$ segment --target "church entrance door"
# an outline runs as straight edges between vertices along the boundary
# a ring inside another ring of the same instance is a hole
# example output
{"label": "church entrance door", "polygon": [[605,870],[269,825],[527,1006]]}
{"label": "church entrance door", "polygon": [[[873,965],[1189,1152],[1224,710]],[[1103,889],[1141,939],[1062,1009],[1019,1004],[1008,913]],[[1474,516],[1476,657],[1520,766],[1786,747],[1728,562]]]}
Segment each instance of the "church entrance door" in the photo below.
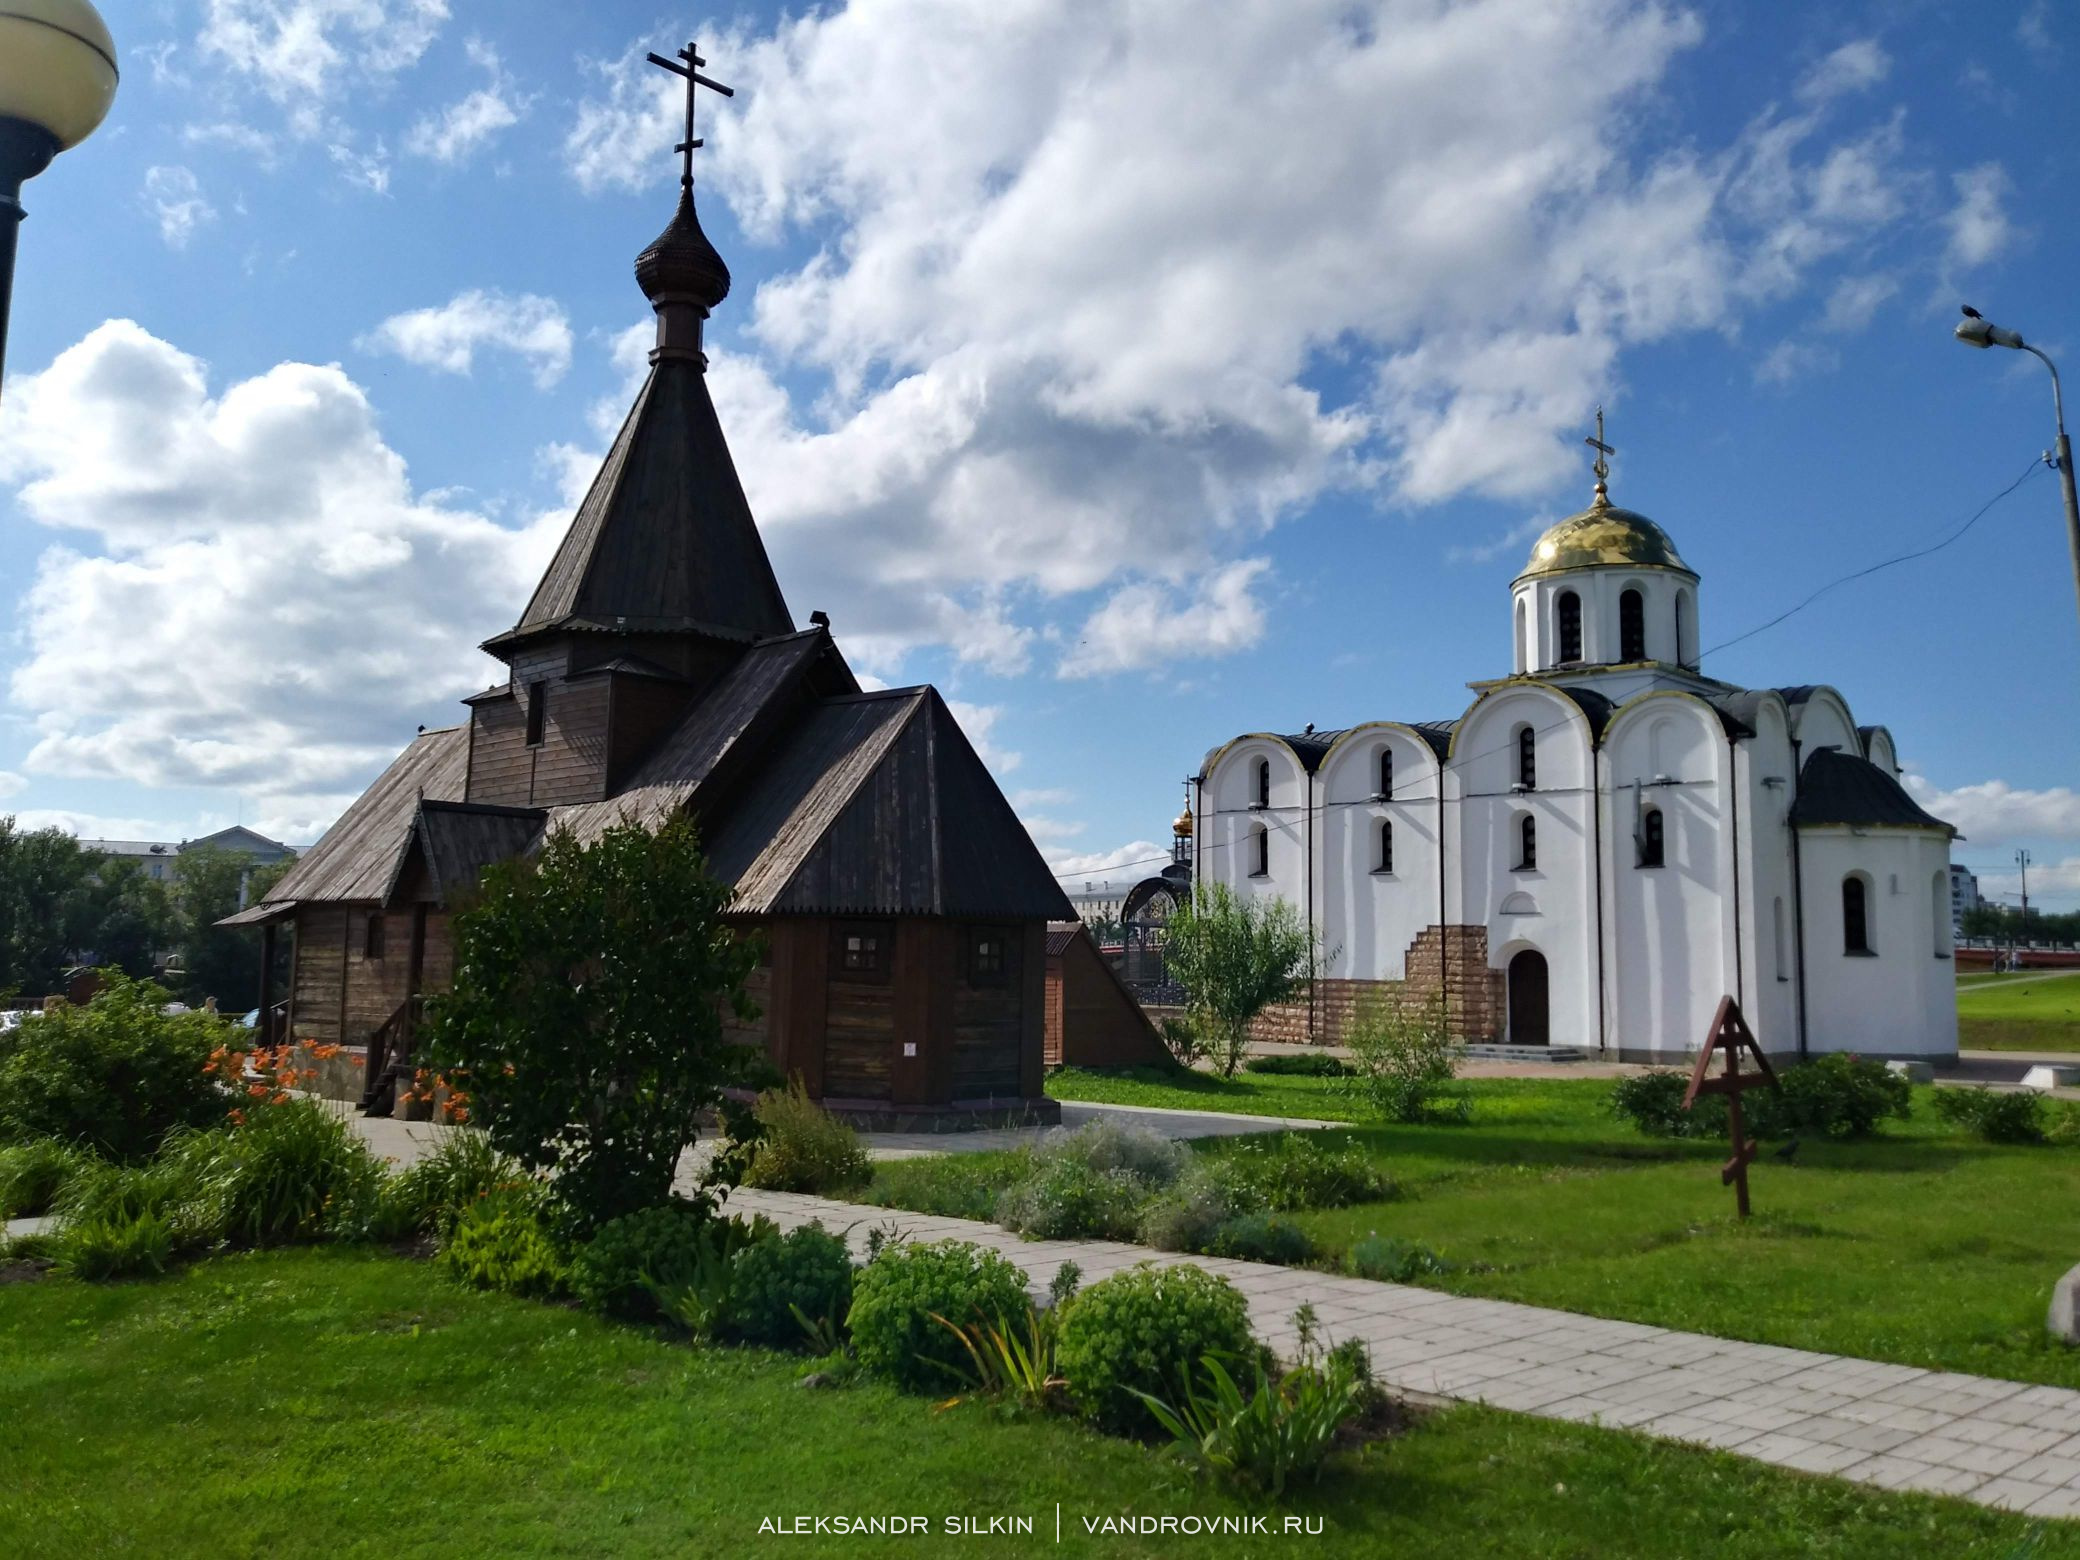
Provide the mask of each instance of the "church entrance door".
{"label": "church entrance door", "polygon": [[1510,962],[1507,975],[1508,1043],[1515,1045],[1545,1046],[1549,1043],[1548,968],[1544,955],[1534,950],[1524,950],[1515,955]]}

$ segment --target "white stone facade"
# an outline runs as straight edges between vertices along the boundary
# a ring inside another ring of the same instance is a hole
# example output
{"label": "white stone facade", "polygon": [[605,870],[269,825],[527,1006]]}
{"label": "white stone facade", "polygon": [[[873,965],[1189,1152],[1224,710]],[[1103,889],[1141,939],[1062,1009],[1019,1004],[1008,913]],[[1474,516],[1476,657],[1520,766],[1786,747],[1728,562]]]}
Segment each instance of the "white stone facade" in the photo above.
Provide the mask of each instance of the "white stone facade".
{"label": "white stone facade", "polygon": [[1827,686],[1747,691],[1698,674],[1699,582],[1651,521],[1600,504],[1550,530],[1512,590],[1514,676],[1472,684],[1477,698],[1456,722],[1423,726],[1377,720],[1336,732],[1244,735],[1208,753],[1197,784],[1198,876],[1244,894],[1282,896],[1306,912],[1320,939],[1326,981],[1399,982],[1417,937],[1431,927],[1485,928],[1486,960],[1506,993],[1492,1039],[1574,1046],[1631,1059],[1678,1061],[1702,1041],[1720,998],[1734,994],[1764,1047],[1778,1057],[1838,1050],[1943,1061],[1957,1053],[1948,829],[1905,796],[1891,737],[1882,727],[1858,727],[1844,698]]}

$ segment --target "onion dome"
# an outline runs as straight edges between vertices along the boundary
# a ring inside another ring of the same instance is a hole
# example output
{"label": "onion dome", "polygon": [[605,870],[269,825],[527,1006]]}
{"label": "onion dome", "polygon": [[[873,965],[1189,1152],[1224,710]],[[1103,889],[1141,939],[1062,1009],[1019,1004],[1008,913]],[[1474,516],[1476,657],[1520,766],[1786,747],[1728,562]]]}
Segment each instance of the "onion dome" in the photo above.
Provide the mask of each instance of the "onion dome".
{"label": "onion dome", "polygon": [[1194,830],[1194,819],[1189,804],[1173,823],[1173,834],[1180,839],[1192,837]]}
{"label": "onion dome", "polygon": [[703,231],[697,217],[690,185],[683,185],[677,211],[668,226],[635,260],[635,273],[639,284],[654,306],[665,300],[690,299],[710,311],[728,295],[731,278],[725,263]]}
{"label": "onion dome", "polygon": [[1543,533],[1533,548],[1530,559],[1519,578],[1547,575],[1584,567],[1617,566],[1665,568],[1696,577],[1677,552],[1672,541],[1659,525],[1639,513],[1610,505],[1600,494],[1597,502],[1587,510],[1559,521]]}

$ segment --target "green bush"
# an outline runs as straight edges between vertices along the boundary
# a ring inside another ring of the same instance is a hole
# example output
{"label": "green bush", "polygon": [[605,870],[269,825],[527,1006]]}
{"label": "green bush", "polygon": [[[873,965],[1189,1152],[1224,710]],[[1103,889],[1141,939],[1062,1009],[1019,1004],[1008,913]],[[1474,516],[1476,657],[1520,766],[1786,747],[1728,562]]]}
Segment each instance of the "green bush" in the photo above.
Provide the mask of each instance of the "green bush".
{"label": "green bush", "polygon": [[1187,1146],[1136,1122],[1105,1116],[1071,1131],[1058,1128],[1048,1134],[1034,1153],[1036,1164],[1075,1163],[1098,1173],[1121,1175],[1151,1188],[1171,1185],[1190,1165],[1194,1156]]}
{"label": "green bush", "polygon": [[1100,1171],[1071,1158],[1040,1162],[1033,1176],[1000,1192],[994,1205],[998,1224],[1036,1239],[1097,1238],[1131,1240],[1138,1225],[1141,1207],[1148,1197],[1148,1186],[1120,1170]]}
{"label": "green bush", "polygon": [[0,1220],[40,1216],[51,1211],[66,1183],[94,1163],[92,1156],[75,1146],[44,1137],[12,1147],[0,1148]]}
{"label": "green bush", "polygon": [[701,1262],[703,1229],[714,1217],[712,1208],[699,1202],[678,1199],[606,1222],[579,1250],[571,1263],[570,1286],[577,1299],[589,1309],[630,1320],[651,1320],[661,1313],[653,1286],[671,1286],[692,1279]]}
{"label": "green bush", "polygon": [[1261,1357],[1254,1364],[1254,1389],[1245,1392],[1227,1365],[1215,1356],[1204,1359],[1199,1380],[1188,1380],[1174,1405],[1147,1391],[1135,1394],[1158,1423],[1211,1474],[1250,1493],[1279,1498],[1293,1475],[1319,1473],[1345,1424],[1362,1413],[1369,1385],[1355,1355],[1339,1351],[1302,1363],[1274,1381]]}
{"label": "green bush", "polygon": [[102,972],[105,984],[86,1007],[64,1006],[0,1033],[0,1143],[47,1137],[87,1147],[108,1158],[133,1162],[149,1158],[176,1127],[203,1128],[223,1122],[230,1104],[208,1066],[213,1053],[232,1037],[230,1025],[207,1012],[163,1013],[172,998],[163,988],[110,971]]}
{"label": "green bush", "polygon": [[778,1239],[778,1232],[769,1219],[709,1218],[699,1224],[690,1253],[666,1263],[662,1274],[642,1279],[663,1316],[705,1342],[728,1333],[737,1259],[755,1246]]}
{"label": "green bush", "polygon": [[798,1075],[787,1088],[766,1090],[757,1097],[752,1113],[765,1131],[744,1179],[747,1186],[801,1193],[824,1193],[858,1185],[870,1176],[869,1159],[856,1131],[809,1098]]}
{"label": "green bush", "polygon": [[534,1297],[553,1297],[568,1290],[570,1265],[546,1218],[546,1200],[538,1188],[529,1186],[498,1188],[475,1201],[461,1214],[438,1256],[439,1265],[450,1275],[475,1287]]}
{"label": "green bush", "polygon": [[178,1245],[174,1221],[164,1213],[150,1210],[128,1213],[119,1210],[102,1213],[65,1226],[56,1245],[56,1273],[91,1281],[158,1276],[171,1267]]}
{"label": "green bush", "polygon": [[1082,1290],[1065,1308],[1056,1356],[1077,1411],[1103,1428],[1140,1433],[1156,1423],[1139,1391],[1165,1396],[1188,1393],[1203,1371],[1203,1357],[1210,1355],[1234,1364],[1258,1358],[1243,1295],[1226,1281],[1191,1265],[1160,1267],[1143,1264]]}
{"label": "green bush", "polygon": [[1237,1210],[1285,1212],[1338,1207],[1392,1198],[1396,1190],[1391,1179],[1378,1170],[1362,1151],[1352,1146],[1325,1148],[1317,1131],[1303,1131],[1240,1139],[1230,1148],[1217,1150],[1210,1156],[1216,1176],[1228,1187]]}
{"label": "green bush", "polygon": [[1346,1264],[1352,1275],[1371,1280],[1408,1284],[1418,1278],[1448,1272],[1449,1265],[1427,1246],[1399,1237],[1385,1237],[1373,1232],[1352,1245],[1347,1254]]}
{"label": "green bush", "polygon": [[965,1218],[986,1222],[995,1220],[997,1200],[1002,1189],[1031,1175],[1031,1156],[1022,1150],[1000,1155],[992,1152],[931,1155],[876,1163],[868,1199],[875,1203],[935,1216]]}
{"label": "green bush", "polygon": [[1142,1205],[1138,1226],[1138,1241],[1160,1250],[1175,1252],[1209,1252],[1219,1229],[1240,1211],[1234,1203],[1232,1190],[1215,1173],[1211,1161],[1205,1158],[1168,1190]]}
{"label": "green bush", "polygon": [[1390,1122],[1463,1121],[1470,1116],[1470,1101],[1451,1090],[1457,1074],[1459,1052],[1449,1033],[1442,999],[1434,999],[1417,1008],[1387,997],[1366,1002],[1359,1008],[1345,1042],[1352,1054],[1352,1072],[1343,1089],[1366,1106],[1374,1116]]}
{"label": "green bush", "polygon": [[854,1269],[845,1241],[813,1223],[746,1247],[733,1259],[726,1313],[728,1331],[745,1341],[779,1347],[800,1347],[808,1342],[813,1329],[835,1338],[845,1323],[853,1289]]}
{"label": "green bush", "polygon": [[[166,1228],[175,1253],[215,1244],[223,1238],[222,1203],[211,1195],[200,1154],[183,1151],[176,1149],[142,1165],[119,1165],[92,1160],[67,1182],[56,1203],[61,1240],[75,1227],[99,1226],[103,1239],[131,1224],[155,1221]],[[212,1140],[217,1134],[196,1134],[190,1141]]]}
{"label": "green bush", "polygon": [[482,1132],[461,1128],[443,1129],[433,1151],[389,1178],[383,1188],[379,1208],[366,1233],[370,1238],[401,1240],[420,1233],[445,1237],[465,1208],[496,1187],[526,1183],[529,1178],[518,1162],[498,1152]]}
{"label": "green bush", "polygon": [[1252,1213],[1233,1218],[1221,1225],[1214,1234],[1210,1254],[1228,1258],[1290,1266],[1302,1265],[1314,1255],[1314,1245],[1307,1233],[1289,1220],[1266,1214]]}
{"label": "green bush", "polygon": [[1934,1106],[1938,1116],[1986,1141],[2001,1144],[2038,1144],[2047,1138],[2043,1098],[2032,1090],[1999,1091],[1983,1087],[1941,1088],[1934,1092]]}
{"label": "green bush", "polygon": [[1350,1065],[1336,1056],[1319,1052],[1299,1052],[1252,1056],[1244,1065],[1247,1071],[1269,1075],[1341,1078],[1351,1076],[1353,1071]]}
{"label": "green bush", "polygon": [[[1682,1103],[1689,1084],[1689,1074],[1674,1070],[1653,1070],[1621,1078],[1613,1082],[1608,1103],[1612,1114],[1629,1121],[1641,1132],[1650,1136],[1689,1139],[1726,1138],[1728,1128],[1727,1106],[1724,1095],[1700,1096],[1693,1109],[1685,1110]],[[1753,1103],[1753,1092],[1743,1104]]]}
{"label": "green bush", "polygon": [[384,1192],[385,1169],[337,1109],[312,1099],[292,1099],[253,1107],[242,1124],[229,1130],[186,1136],[169,1145],[167,1156],[192,1164],[224,1237],[236,1243],[259,1247],[359,1233]]}
{"label": "green bush", "polygon": [[857,1274],[849,1318],[855,1349],[862,1365],[912,1391],[940,1390],[957,1381],[969,1361],[961,1341],[934,1316],[961,1328],[976,1322],[999,1324],[1021,1315],[1029,1303],[1024,1274],[1000,1255],[968,1243],[949,1240],[931,1244],[911,1243],[885,1248]]}
{"label": "green bush", "polygon": [[1873,1135],[1884,1118],[1905,1120],[1910,1116],[1911,1087],[1906,1077],[1888,1071],[1882,1062],[1848,1053],[1826,1053],[1780,1072],[1781,1092],[1773,1097],[1768,1091],[1750,1091],[1744,1098],[1744,1119],[1752,1104],[1754,1120],[1744,1122],[1758,1137],[1804,1135],[1853,1140]]}
{"label": "green bush", "polygon": [[2056,1145],[2068,1147],[2080,1144],[2080,1106],[2068,1101],[2060,1101],[2050,1106],[2050,1120],[2046,1130],[2046,1141]]}

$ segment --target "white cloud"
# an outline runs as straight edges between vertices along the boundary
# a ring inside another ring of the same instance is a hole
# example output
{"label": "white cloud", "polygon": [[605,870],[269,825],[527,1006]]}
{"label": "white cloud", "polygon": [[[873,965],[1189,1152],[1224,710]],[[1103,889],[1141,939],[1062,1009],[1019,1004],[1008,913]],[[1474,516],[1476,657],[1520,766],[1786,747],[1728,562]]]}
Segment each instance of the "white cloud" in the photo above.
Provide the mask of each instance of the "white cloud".
{"label": "white cloud", "polygon": [[5,798],[19,793],[27,787],[27,781],[23,776],[10,771],[0,770],[0,798]]}
{"label": "white cloud", "polygon": [[486,86],[416,122],[405,135],[403,144],[406,152],[452,166],[464,163],[501,131],[517,124],[529,106],[529,100],[518,94],[506,74],[495,50],[477,37],[465,41],[465,50],[472,62],[486,70],[490,78]]}
{"label": "white cloud", "polygon": [[1452,544],[1445,549],[1446,562],[1484,564],[1514,553],[1535,539],[1559,517],[1541,512],[1485,542]]}
{"label": "white cloud", "polygon": [[1171,858],[1169,848],[1146,840],[1135,840],[1109,850],[1081,853],[1059,848],[1043,848],[1042,853],[1065,888],[1080,889],[1085,879],[1097,884],[1105,883],[1108,874],[1116,874],[1112,880],[1122,890],[1156,871]]}
{"label": "white cloud", "polygon": [[986,765],[999,777],[1014,771],[1024,761],[1021,753],[1006,750],[991,738],[991,734],[1004,713],[1002,706],[984,705],[949,699],[947,705],[969,742]]}
{"label": "white cloud", "polygon": [[1035,807],[1068,805],[1077,799],[1075,792],[1062,788],[1028,788],[1013,792],[1009,799],[1014,808],[1023,811]]}
{"label": "white cloud", "polygon": [[[1651,0],[1474,0],[1455,6],[1314,0],[1199,7],[1014,3],[982,11],[886,0],[807,13],[715,44],[714,67],[741,95],[703,104],[703,188],[759,240],[796,243],[811,258],[780,271],[718,322],[713,384],[749,491],[792,595],[835,610],[848,651],[891,671],[912,647],[942,643],[995,671],[1022,666],[1041,643],[1130,591],[1099,627],[1140,616],[1257,549],[1262,532],[1335,488],[1417,505],[1471,491],[1524,500],[1579,476],[1582,425],[1598,401],[1615,401],[1629,349],[1692,331],[1733,331],[1751,307],[1813,283],[1814,272],[1900,219],[1913,184],[1899,120],[1870,101],[1887,65],[1876,43],[1849,44],[1815,70],[1795,117],[1764,108],[1724,146],[1645,150],[1671,64],[1703,36],[1696,14]],[[565,145],[570,176],[586,190],[657,187],[680,129],[680,84],[634,54],[600,70]],[[1230,99],[1203,89],[1251,61],[1246,134]]]}
{"label": "white cloud", "polygon": [[1809,101],[1822,101],[1867,90],[1886,78],[1891,68],[1890,57],[1875,38],[1850,41],[1835,50],[1800,78],[1798,96]]}
{"label": "white cloud", "polygon": [[1839,366],[1840,357],[1833,347],[1795,339],[1787,339],[1777,344],[1757,362],[1753,375],[1757,383],[1783,386],[1812,375],[1831,371]]}
{"label": "white cloud", "polygon": [[1959,200],[1943,221],[1948,233],[1946,260],[1951,267],[1961,269],[1987,263],[2008,248],[2017,235],[2004,204],[2012,186],[2001,164],[1989,161],[1952,176],[1952,183]]}
{"label": "white cloud", "polygon": [[1845,277],[1830,291],[1821,322],[1822,328],[1837,333],[1853,333],[1866,327],[1878,309],[1898,293],[1898,283],[1893,277],[1880,273]]}
{"label": "white cloud", "polygon": [[[2063,901],[2080,895],[2080,855],[2055,861],[2031,865],[2028,874],[2028,888],[2032,907],[2042,907],[2049,901]],[[1982,895],[1989,899],[2006,900],[2012,907],[2023,886],[2020,872],[1978,873]]]}
{"label": "white cloud", "polygon": [[144,182],[144,198],[157,220],[163,241],[171,248],[184,249],[198,228],[215,219],[216,211],[204,196],[195,174],[185,166],[154,166],[147,169]]}
{"label": "white cloud", "polygon": [[1947,790],[1938,788],[1919,775],[1910,773],[1903,780],[1908,791],[1923,808],[1957,827],[1974,847],[2014,840],[2080,840],[2080,793],[2066,786],[2039,790],[2014,787],[1998,778]]}
{"label": "white cloud", "polygon": [[235,119],[226,119],[183,126],[182,139],[190,145],[221,145],[245,152],[255,157],[264,165],[272,166],[277,150],[277,136]]}
{"label": "white cloud", "polygon": [[361,150],[353,137],[342,132],[344,138],[333,142],[327,148],[328,155],[349,183],[380,196],[388,193],[390,177],[388,152],[383,140],[378,136],[372,151]]}
{"label": "white cloud", "polygon": [[386,319],[355,342],[362,351],[393,354],[420,366],[455,374],[470,374],[478,350],[504,351],[518,356],[530,366],[537,386],[545,389],[555,384],[569,368],[574,339],[565,312],[554,300],[531,294],[513,295],[471,288],[442,305],[405,312]]}
{"label": "white cloud", "polygon": [[216,788],[247,798],[246,818],[279,835],[308,838],[369,775],[410,740],[416,720],[453,720],[455,696],[488,683],[496,669],[473,646],[511,621],[568,518],[560,509],[519,530],[414,493],[402,458],[382,441],[367,396],[338,368],[288,362],[212,393],[206,365],[127,321],[108,321],[44,370],[11,382],[0,412],[0,480],[18,485],[21,514],[70,538],[45,550],[17,611],[26,653],[11,673],[10,700],[37,733],[23,766],[31,775],[122,779],[146,785]]}
{"label": "white cloud", "polygon": [[416,63],[448,18],[447,0],[205,0],[203,27],[197,40],[201,54],[253,86],[283,110],[294,134],[309,139],[324,132],[329,106],[355,90],[379,82]]}
{"label": "white cloud", "polygon": [[1091,614],[1059,668],[1064,677],[1084,677],[1154,667],[1170,659],[1222,656],[1251,646],[1263,636],[1264,613],[1251,588],[1270,570],[1269,560],[1251,557],[1211,571],[1194,580],[1185,593],[1155,582],[1136,582],[1121,587]]}
{"label": "white cloud", "polygon": [[2032,0],[2018,19],[2015,31],[2017,39],[2027,47],[2040,54],[2055,57],[2059,49],[2050,25],[2051,11],[2049,0]]}

